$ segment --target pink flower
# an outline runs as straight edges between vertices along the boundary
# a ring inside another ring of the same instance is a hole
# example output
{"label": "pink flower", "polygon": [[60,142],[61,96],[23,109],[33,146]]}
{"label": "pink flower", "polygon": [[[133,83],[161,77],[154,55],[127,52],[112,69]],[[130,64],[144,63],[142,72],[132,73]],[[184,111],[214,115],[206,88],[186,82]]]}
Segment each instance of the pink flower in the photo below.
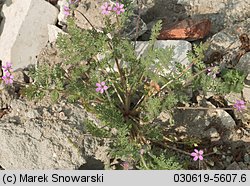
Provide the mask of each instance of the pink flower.
{"label": "pink flower", "polygon": [[117,13],[115,14],[119,15],[124,12],[125,12],[125,9],[123,8],[124,6],[124,4],[116,3],[116,6],[112,9]]}
{"label": "pink flower", "polygon": [[108,89],[108,88],[105,84],[105,82],[100,82],[102,83],[96,83],[97,89],[96,87],[96,92],[100,92],[102,95],[104,91]]}
{"label": "pink flower", "polygon": [[7,61],[6,66],[2,66],[3,71],[6,72],[10,72],[11,69],[12,71],[12,64],[8,62]]}
{"label": "pink flower", "polygon": [[124,170],[129,170],[130,168],[130,164],[128,162],[124,162],[120,165],[122,166]]}
{"label": "pink flower", "polygon": [[5,72],[5,74],[6,75],[2,76],[2,78],[4,81],[6,85],[14,83],[13,82],[13,77],[9,72]]}
{"label": "pink flower", "polygon": [[238,111],[240,111],[246,108],[245,103],[243,100],[236,100],[235,104],[232,106]]}
{"label": "pink flower", "polygon": [[208,68],[207,71],[207,75],[212,77],[214,79],[218,76],[216,75],[220,73],[219,70],[219,69],[216,65],[215,68],[213,64],[212,66],[214,68]]}
{"label": "pink flower", "polygon": [[191,153],[191,156],[195,157],[192,159],[195,161],[197,161],[199,158],[199,160],[203,160],[203,155],[202,157],[203,153],[203,150],[199,150],[199,151],[196,149],[193,150],[195,151]]}
{"label": "pink flower", "polygon": [[64,10],[64,14],[67,18],[70,14],[70,8],[69,7],[64,5],[63,8]]}
{"label": "pink flower", "polygon": [[111,12],[112,8],[112,6],[109,6],[111,5],[107,2],[106,2],[101,6],[102,12],[102,14],[107,15]]}

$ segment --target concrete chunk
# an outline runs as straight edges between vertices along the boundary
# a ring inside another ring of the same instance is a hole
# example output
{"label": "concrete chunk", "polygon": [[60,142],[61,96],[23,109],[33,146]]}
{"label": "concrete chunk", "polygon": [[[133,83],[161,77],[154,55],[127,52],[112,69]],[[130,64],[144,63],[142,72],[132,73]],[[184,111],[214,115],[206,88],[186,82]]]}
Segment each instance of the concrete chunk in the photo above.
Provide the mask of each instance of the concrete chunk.
{"label": "concrete chunk", "polygon": [[13,62],[13,69],[23,68],[31,64],[36,64],[36,57],[45,46],[48,41],[48,24],[55,24],[57,19],[58,11],[54,6],[43,0],[12,0],[12,2],[7,0],[3,6],[2,13],[3,20],[1,26],[2,33],[0,39],[0,58],[4,64],[8,61]]}

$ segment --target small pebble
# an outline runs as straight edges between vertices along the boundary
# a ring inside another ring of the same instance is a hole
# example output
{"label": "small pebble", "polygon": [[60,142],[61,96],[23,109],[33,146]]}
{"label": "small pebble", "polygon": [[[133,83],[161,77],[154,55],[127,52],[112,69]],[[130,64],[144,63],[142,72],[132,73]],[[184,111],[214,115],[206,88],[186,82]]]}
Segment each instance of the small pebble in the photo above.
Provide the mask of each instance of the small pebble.
{"label": "small pebble", "polygon": [[235,132],[237,132],[237,134],[241,134],[242,131],[239,129]]}

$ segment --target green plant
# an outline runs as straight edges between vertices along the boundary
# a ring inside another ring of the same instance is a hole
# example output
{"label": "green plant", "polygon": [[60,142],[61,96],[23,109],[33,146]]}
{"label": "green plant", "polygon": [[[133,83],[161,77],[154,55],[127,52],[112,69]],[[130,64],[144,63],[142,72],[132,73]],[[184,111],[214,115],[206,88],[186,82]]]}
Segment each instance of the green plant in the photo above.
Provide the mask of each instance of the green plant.
{"label": "green plant", "polygon": [[[130,14],[119,15],[109,9],[105,9],[104,13],[109,15],[104,17],[105,22],[105,26],[102,31],[98,31],[92,24],[92,30],[83,30],[77,27],[73,18],[68,18],[67,34],[59,34],[57,41],[57,45],[61,52],[65,64],[71,65],[66,71],[63,64],[57,65],[52,68],[45,65],[40,67],[33,72],[34,83],[26,89],[26,95],[30,97],[41,97],[47,94],[51,95],[54,101],[62,96],[66,97],[70,101],[80,101],[88,111],[95,113],[101,124],[97,126],[91,121],[86,121],[86,128],[94,135],[104,138],[110,138],[113,142],[111,145],[111,152],[112,157],[132,162],[139,168],[146,169],[180,169],[181,167],[174,158],[164,156],[166,152],[160,149],[156,150],[157,142],[165,143],[164,138],[164,126],[153,123],[162,111],[174,109],[178,103],[188,101],[188,96],[186,92],[190,88],[194,90],[201,89],[218,92],[233,91],[236,89],[238,92],[242,87],[243,74],[233,70],[223,70],[220,77],[215,78],[208,76],[207,69],[216,67],[207,67],[203,62],[205,45],[194,46],[194,53],[189,55],[190,64],[186,67],[176,63],[174,70],[172,62],[173,48],[155,48],[155,41],[161,29],[161,23],[160,21],[153,27],[151,37],[147,49],[143,56],[138,57],[134,49],[135,43],[121,35],[120,31],[123,27],[124,21]],[[142,156],[139,152],[145,146],[149,147],[147,153]],[[112,22],[111,17],[116,17],[116,22]],[[233,79],[234,83],[228,83]]]}

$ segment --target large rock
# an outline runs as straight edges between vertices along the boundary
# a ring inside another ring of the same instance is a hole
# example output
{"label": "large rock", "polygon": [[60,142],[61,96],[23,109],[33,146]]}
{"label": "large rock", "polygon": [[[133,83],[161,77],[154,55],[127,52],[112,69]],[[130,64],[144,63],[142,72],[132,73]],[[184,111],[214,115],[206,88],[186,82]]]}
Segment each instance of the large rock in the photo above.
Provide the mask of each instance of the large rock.
{"label": "large rock", "polygon": [[[191,51],[192,47],[191,43],[187,42],[189,41],[179,40],[157,40],[155,43],[154,47],[157,48],[161,48],[165,49],[169,48],[173,48],[173,56],[170,62],[170,64],[172,65],[168,66],[160,72],[162,75],[166,74],[170,72],[170,70],[175,70],[176,66],[176,63],[179,63],[184,66],[186,66],[191,63],[190,62],[187,57],[188,52]],[[139,58],[146,55],[148,44],[149,46],[149,42],[147,41],[136,41],[135,50],[136,53],[138,57]],[[105,55],[106,54],[99,54],[98,56],[97,54],[97,59],[101,61],[102,60],[104,59]],[[114,65],[114,70],[117,71],[118,71],[118,69],[116,65]],[[154,70],[154,66],[152,66],[152,70]],[[105,69],[109,72],[111,70],[107,69]],[[159,59],[155,59],[157,63],[157,61]],[[167,56],[167,52],[166,50],[166,54]],[[126,64],[125,62],[124,65]]]}
{"label": "large rock", "polygon": [[[180,20],[184,18],[187,18],[186,11],[183,5],[179,4],[177,4],[177,0],[142,0],[144,1],[139,1],[141,4],[140,3],[141,8],[137,8],[141,11],[142,17],[142,19],[147,23],[152,22],[150,21],[158,20],[164,18],[166,18],[169,22],[170,23]],[[137,1],[133,1],[136,3]]]}
{"label": "large rock", "polygon": [[249,53],[244,56],[240,55],[241,53],[244,54],[244,48],[242,48],[242,43],[240,39],[243,35],[248,36],[246,37],[250,38],[250,17],[249,19],[231,26],[225,29],[224,29],[213,36],[207,43],[209,44],[209,48],[206,53],[207,59],[208,57],[207,61],[212,62],[219,62],[223,67],[223,65],[227,66],[232,67],[232,66],[244,70],[244,71],[249,73],[249,68],[245,68],[249,66],[249,61],[247,61],[249,58]]}
{"label": "large rock", "polygon": [[240,58],[240,59],[236,65],[235,67],[240,70],[245,72],[246,74],[250,74],[250,52],[249,52],[245,54]]}
{"label": "large rock", "polygon": [[57,39],[59,33],[66,34],[65,32],[56,26],[54,25],[48,25],[48,29],[49,41],[51,43],[55,43]]}
{"label": "large rock", "polygon": [[[172,47],[174,50],[174,55],[172,59],[173,68],[175,66],[175,62],[178,62],[186,66],[190,63],[188,59],[187,58],[187,53],[192,50],[192,45],[188,41],[178,40],[157,40],[155,43],[155,48],[163,48]],[[137,41],[136,45],[136,49],[135,49],[138,56],[140,56],[145,55],[145,50],[146,52],[149,42],[147,41]]]}
{"label": "large rock", "polygon": [[215,33],[224,28],[237,22],[241,22],[250,17],[250,13],[249,11],[250,5],[250,1],[248,0],[216,0],[178,0],[178,2],[177,3],[185,7],[186,11],[187,11],[186,14],[192,16],[196,17],[209,18],[213,24],[212,27],[212,31]]}
{"label": "large rock", "polygon": [[[207,103],[202,106],[212,108],[207,110],[198,109],[189,109],[187,106],[187,109],[177,109],[173,112],[173,116],[174,124],[173,126],[168,125],[168,130],[175,136],[179,139],[183,139],[188,138],[191,136],[195,138],[202,139],[204,138],[213,141],[221,140],[225,142],[232,140],[234,133],[235,135],[235,130],[236,124],[233,118],[225,111],[221,109],[217,109],[209,102],[205,102]],[[166,124],[168,122],[162,122]]]}
{"label": "large rock", "polygon": [[[96,29],[101,30],[105,27],[105,21],[104,16],[101,12],[101,8],[102,4],[103,3],[98,0],[87,0],[79,2],[79,3],[74,14],[76,21],[77,26],[83,29],[92,29],[92,27],[89,23],[81,14],[81,13],[85,15],[86,17],[90,22]],[[121,33],[122,35],[134,40],[136,38],[140,36],[146,32],[147,30],[147,26],[145,22],[137,15],[131,15],[126,21],[124,28],[122,28]],[[67,22],[64,15],[61,13],[62,11],[62,6],[67,3],[66,0],[60,0],[58,2],[61,8],[60,7],[61,10],[59,16],[58,14],[59,24],[64,24]],[[109,18],[111,18],[111,22],[113,23],[117,21],[116,17],[114,15]],[[138,30],[137,28],[138,25]]]}
{"label": "large rock", "polygon": [[5,19],[2,21],[1,28],[2,32],[0,40],[0,58],[4,63],[11,60],[14,69],[25,67],[30,64],[36,64],[36,57],[45,46],[48,40],[48,30],[47,25],[56,23],[58,11],[54,6],[47,2],[43,0],[15,0],[11,1],[7,0],[3,6],[2,15]]}
{"label": "large rock", "polygon": [[21,100],[12,100],[10,107],[10,113],[3,116],[0,121],[0,144],[1,148],[0,159],[0,165],[5,169],[77,169],[84,164],[91,164],[99,159],[108,157],[106,155],[107,146],[100,146],[98,141],[90,135],[86,135],[84,124],[85,119],[90,116],[82,107],[61,102],[52,106],[48,103],[37,105],[32,102],[26,103]]}

